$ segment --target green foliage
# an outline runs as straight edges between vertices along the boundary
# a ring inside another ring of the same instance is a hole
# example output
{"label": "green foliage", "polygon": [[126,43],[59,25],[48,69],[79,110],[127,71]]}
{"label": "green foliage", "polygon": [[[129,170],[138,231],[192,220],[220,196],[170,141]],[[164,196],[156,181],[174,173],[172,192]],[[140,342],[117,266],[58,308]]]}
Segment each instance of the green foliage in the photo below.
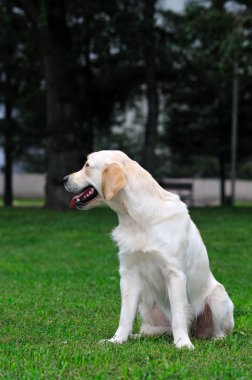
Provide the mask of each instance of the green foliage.
{"label": "green foliage", "polygon": [[[3,114],[0,121],[0,145],[5,146],[8,135],[10,141],[13,160],[21,160],[26,161],[28,154],[30,162],[34,156],[28,150],[32,148],[38,149],[43,147],[43,139],[45,135],[45,95],[41,83],[41,65],[39,57],[40,53],[36,42],[31,24],[28,22],[24,13],[13,6],[12,2],[5,0],[0,0],[0,20],[1,28],[0,51],[0,103],[2,107]],[[7,120],[7,108],[9,111],[9,120]]]}
{"label": "green foliage", "polygon": [[[243,75],[248,72],[248,62],[251,56],[250,46],[251,20],[248,13],[231,13],[224,9],[225,1],[213,2],[207,7],[194,2],[189,3],[186,9],[185,15],[181,17],[176,26],[178,33],[175,43],[180,53],[177,64],[172,67],[176,81],[163,85],[167,92],[166,103],[167,110],[166,127],[163,137],[171,148],[174,173],[185,159],[191,164],[187,169],[187,175],[212,175],[222,171],[224,177],[230,160],[230,147],[233,68],[234,60],[238,61],[240,78],[239,99],[239,112],[238,151],[240,176],[246,174],[242,168],[243,162],[247,162],[251,155],[251,140],[251,128],[247,126],[248,116],[251,112],[251,108],[243,97],[251,99],[251,75]],[[215,160],[215,167],[220,169],[211,170],[213,159]],[[203,166],[197,164],[203,162]]]}
{"label": "green foliage", "polygon": [[[108,235],[117,222],[116,217],[108,208],[100,208],[87,212],[57,212],[35,209],[16,209],[10,210],[1,208],[0,213],[0,229],[1,233],[0,246],[1,263],[0,304],[1,309],[0,368],[0,376],[4,379],[140,379],[250,379],[251,375],[252,332],[251,301],[252,242],[251,231],[252,226],[251,209],[247,208],[221,209],[192,209],[191,214],[199,228],[208,249],[212,270],[217,279],[224,284],[235,305],[235,318],[236,326],[233,333],[224,340],[212,341],[193,340],[195,351],[176,350],[170,337],[132,340],[123,345],[98,344],[100,339],[111,337],[117,328],[120,306],[117,250]],[[135,332],[139,327],[139,319],[135,326]]]}
{"label": "green foliage", "polygon": [[[121,148],[140,157],[143,150],[144,138],[139,139],[137,132],[131,134],[126,130],[113,135],[112,126],[122,126],[128,109],[141,109],[139,121],[144,134],[146,123],[146,100],[147,66],[152,66],[156,82],[153,91],[157,91],[160,102],[160,119],[159,140],[156,149],[159,153],[158,161],[165,162],[160,172],[166,175],[215,175],[219,173],[219,161],[227,170],[230,157],[231,95],[234,58],[239,62],[240,95],[238,150],[240,176],[250,176],[247,168],[251,155],[251,121],[252,73],[251,65],[252,49],[252,19],[250,2],[246,0],[236,1],[242,6],[240,11],[232,12],[225,8],[228,2],[221,0],[187,2],[185,13],[180,15],[162,9],[158,1],[126,1],[78,0],[64,1],[0,0],[1,39],[0,44],[0,103],[4,103],[6,97],[10,97],[13,110],[12,140],[14,154],[23,160],[30,169],[44,170],[50,144],[65,151],[71,148],[76,151],[106,148]],[[46,109],[52,117],[59,111],[52,128],[46,128]],[[155,6],[154,23],[147,21],[146,12],[153,2]],[[5,122],[1,120],[0,143],[4,144],[4,134],[8,128]],[[57,108],[51,99],[57,93]],[[165,154],[170,151],[168,168]],[[45,68],[52,64],[47,78]],[[187,167],[179,170],[184,161],[188,162]],[[11,79],[6,84],[6,71]],[[35,153],[44,152],[42,158]],[[44,64],[49,54],[51,58]]]}

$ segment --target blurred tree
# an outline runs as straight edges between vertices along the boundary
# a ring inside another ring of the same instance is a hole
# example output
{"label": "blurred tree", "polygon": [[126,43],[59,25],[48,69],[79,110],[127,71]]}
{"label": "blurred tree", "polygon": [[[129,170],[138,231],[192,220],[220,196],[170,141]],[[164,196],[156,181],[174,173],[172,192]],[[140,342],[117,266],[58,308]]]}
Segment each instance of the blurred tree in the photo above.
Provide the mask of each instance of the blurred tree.
{"label": "blurred tree", "polygon": [[110,1],[105,4],[101,1],[94,2],[90,1],[84,2],[73,0],[68,2],[57,0],[53,5],[47,0],[16,0],[16,5],[25,11],[37,34],[43,60],[47,95],[47,114],[48,136],[46,157],[48,161],[47,170],[46,195],[46,207],[66,207],[67,195],[63,188],[61,178],[66,174],[76,170],[84,160],[84,154],[78,153],[84,150],[87,153],[92,151],[95,130],[105,128],[106,132],[111,124],[115,105],[119,102],[123,103],[127,97],[128,92],[134,79],[135,71],[123,63],[120,48],[118,51],[118,34],[117,29],[121,3],[114,1]]}
{"label": "blurred tree", "polygon": [[155,26],[155,8],[157,1],[155,0],[145,0],[143,6],[144,7],[143,12],[144,17],[143,20],[143,35],[144,37],[142,41],[143,45],[143,55],[145,66],[146,93],[148,110],[146,127],[145,132],[145,138],[143,150],[143,163],[147,170],[153,173],[155,166],[155,153],[157,137],[158,118],[159,110],[158,82],[157,81],[157,64],[156,62],[158,54],[157,50],[158,50]]}
{"label": "blurred tree", "polygon": [[236,52],[241,50],[242,43],[244,39],[243,29],[238,25],[236,16],[226,11],[224,7],[225,1],[213,1],[211,7],[204,7],[192,2],[187,6],[185,16],[181,18],[178,28],[178,49],[180,53],[179,59],[174,67],[174,75],[175,81],[167,85],[172,98],[168,97],[169,118],[168,141],[174,156],[181,156],[181,162],[186,159],[199,156],[212,157],[217,157],[219,165],[219,172],[221,183],[221,203],[224,204],[226,200],[225,187],[225,180],[227,176],[227,166],[230,160],[230,142],[233,62]]}
{"label": "blurred tree", "polygon": [[[84,160],[84,152],[89,153],[94,147],[121,148],[134,154],[141,152],[143,165],[151,172],[156,172],[156,153],[170,148],[170,161],[177,174],[181,173],[180,162],[184,169],[192,163],[197,167],[196,160],[212,162],[217,156],[222,186],[222,202],[225,198],[224,183],[230,152],[229,146],[232,67],[234,54],[239,50],[240,68],[247,80],[241,83],[241,131],[238,157],[248,157],[251,142],[241,139],[249,134],[250,126],[247,118],[251,113],[251,80],[248,62],[251,56],[251,41],[247,36],[251,36],[251,19],[245,19],[241,13],[227,11],[227,1],[214,0],[206,6],[194,3],[188,5],[185,15],[177,15],[170,11],[162,11],[157,0],[127,0],[123,2],[116,0],[103,1],[57,0],[52,3],[48,0],[0,0],[3,31],[0,49],[4,54],[0,57],[1,77],[1,102],[5,104],[5,138],[6,158],[14,146],[22,147],[15,151],[24,158],[31,157],[34,146],[37,152],[45,140],[47,166],[46,207],[66,207],[68,195],[64,190],[61,179],[65,175],[78,169]],[[143,141],[132,142],[125,133],[121,133],[121,140],[113,136],[111,126],[121,124],[127,108],[143,108],[140,124],[145,124]],[[167,116],[167,127],[159,140],[158,120],[164,109]],[[247,11],[251,5],[248,1],[236,1]],[[47,130],[43,129],[46,108]],[[12,26],[17,20],[21,27]],[[16,144],[10,143],[15,135]],[[5,102],[11,98],[11,105]],[[46,106],[44,95],[46,90]]]}
{"label": "blurred tree", "polygon": [[[0,0],[0,22],[2,27],[1,31],[0,50],[0,100],[3,110],[3,116],[1,123],[0,143],[4,146],[5,163],[3,168],[4,176],[4,204],[9,206],[12,205],[13,196],[12,181],[13,162],[24,153],[28,147],[41,145],[39,137],[43,129],[43,119],[39,114],[39,107],[42,100],[40,91],[38,91],[39,76],[38,74],[39,70],[36,58],[37,52],[31,42],[32,39],[29,32],[24,15],[14,7],[11,1],[5,0]],[[28,113],[32,108],[32,121],[28,129]],[[33,61],[33,66],[30,68],[30,61]]]}
{"label": "blurred tree", "polygon": [[141,147],[141,160],[144,167],[148,169],[152,173],[156,171],[156,155],[158,128],[158,123],[160,90],[160,82],[169,76],[169,60],[171,47],[169,43],[170,38],[173,33],[169,28],[165,29],[159,22],[162,11],[159,9],[157,0],[143,0],[136,2],[133,0],[128,0],[120,4],[117,10],[114,21],[114,29],[118,40],[115,46],[119,53],[113,55],[117,60],[117,65],[120,69],[121,80],[118,82],[117,77],[115,82],[120,84],[120,93],[124,95],[121,99],[127,104],[133,104],[136,109],[140,99],[142,99],[142,109],[146,103],[147,110],[146,114],[141,121],[145,126],[143,143]]}
{"label": "blurred tree", "polygon": [[28,18],[32,23],[37,34],[44,65],[44,70],[46,83],[47,101],[47,143],[46,154],[47,160],[46,207],[65,207],[67,198],[66,194],[63,190],[62,181],[62,177],[66,174],[76,170],[83,160],[80,154],[80,147],[78,142],[82,141],[81,147],[85,149],[89,149],[90,139],[90,132],[83,127],[80,116],[79,91],[77,80],[75,60],[71,35],[67,21],[66,4],[64,0],[57,0],[53,4],[47,0],[38,0],[23,1],[21,0],[16,2],[19,7],[26,12]]}
{"label": "blurred tree", "polygon": [[12,178],[13,156],[13,147],[14,125],[13,112],[15,104],[15,100],[19,87],[18,78],[16,78],[17,71],[15,72],[14,66],[18,59],[15,48],[16,40],[15,26],[14,25],[17,21],[13,14],[12,10],[9,4],[1,0],[0,5],[0,22],[2,26],[2,34],[0,42],[0,48],[1,56],[0,69],[1,73],[0,78],[1,79],[0,86],[0,99],[3,111],[3,117],[1,121],[1,135],[2,143],[4,146],[4,155],[5,163],[3,168],[4,176],[4,204],[7,206],[11,206],[13,201]]}

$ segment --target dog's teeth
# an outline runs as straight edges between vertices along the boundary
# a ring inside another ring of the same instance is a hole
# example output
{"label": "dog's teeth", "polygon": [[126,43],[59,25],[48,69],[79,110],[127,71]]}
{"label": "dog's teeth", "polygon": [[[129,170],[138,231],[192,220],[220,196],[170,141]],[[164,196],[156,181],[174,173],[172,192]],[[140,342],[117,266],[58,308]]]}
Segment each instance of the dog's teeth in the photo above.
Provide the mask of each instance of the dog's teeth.
{"label": "dog's teeth", "polygon": [[[86,199],[87,198],[93,194],[95,190],[94,188],[90,188],[88,192],[87,193],[83,195],[82,199]],[[76,200],[78,201],[81,199],[79,198]]]}

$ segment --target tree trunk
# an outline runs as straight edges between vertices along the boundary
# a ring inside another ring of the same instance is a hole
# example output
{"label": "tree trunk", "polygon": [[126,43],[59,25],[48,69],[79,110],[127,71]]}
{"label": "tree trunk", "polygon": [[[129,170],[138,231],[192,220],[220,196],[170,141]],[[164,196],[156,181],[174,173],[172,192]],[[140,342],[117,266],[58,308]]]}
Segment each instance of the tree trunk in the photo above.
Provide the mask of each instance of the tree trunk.
{"label": "tree trunk", "polygon": [[146,72],[147,98],[147,103],[148,111],[145,135],[143,154],[143,165],[149,172],[153,173],[155,169],[155,150],[157,137],[158,115],[158,106],[159,102],[158,99],[157,80],[156,76],[155,53],[155,37],[154,24],[155,6],[156,0],[152,0],[150,1],[146,1],[145,8],[145,19],[147,30],[146,32],[147,36],[147,44],[144,51]]}
{"label": "tree trunk", "polygon": [[226,187],[225,189],[226,172],[225,163],[224,154],[220,153],[219,156],[219,160],[220,178],[220,201],[222,206],[226,205]]}
{"label": "tree trunk", "polygon": [[[5,72],[5,84],[6,88],[4,102],[5,119],[4,120],[4,184],[4,192],[3,199],[4,205],[9,207],[12,206],[13,200],[12,174],[13,168],[13,129],[13,122],[12,118],[13,100],[12,86],[13,68],[13,52],[9,44],[5,52],[5,59],[6,63]],[[11,8],[7,4],[7,10],[8,18],[12,13]]]}
{"label": "tree trunk", "polygon": [[143,164],[147,170],[152,173],[155,169],[155,150],[157,137],[158,115],[158,98],[156,76],[154,67],[148,67],[146,71],[147,85],[147,96],[148,112],[146,128],[145,133],[144,150],[143,157]]}
{"label": "tree trunk", "polygon": [[81,117],[76,68],[76,57],[73,56],[72,47],[73,46],[66,20],[66,0],[56,0],[50,3],[49,1],[16,0],[17,5],[23,9],[38,31],[38,35],[41,52],[44,63],[44,68],[47,91],[47,131],[48,138],[46,150],[47,164],[46,195],[45,206],[52,208],[64,208],[68,207],[69,195],[64,188],[62,178],[69,173],[79,170],[85,159],[85,153],[92,151],[92,133],[91,126],[84,123]]}
{"label": "tree trunk", "polygon": [[84,152],[90,150],[91,131],[86,131],[80,115],[78,88],[75,69],[71,54],[71,43],[67,26],[64,2],[59,0],[55,2],[53,7],[49,7],[47,18],[47,23],[39,29],[39,34],[42,53],[44,59],[45,75],[47,86],[47,122],[48,132],[47,155],[47,164],[46,197],[45,206],[52,208],[63,208],[68,207],[69,195],[64,188],[62,180],[64,176],[73,172],[79,170],[85,159]]}
{"label": "tree trunk", "polygon": [[6,100],[5,107],[5,133],[4,154],[5,158],[4,173],[4,205],[7,206],[12,206],[13,200],[12,177],[13,156],[12,151],[12,139],[11,126],[12,122],[11,115],[11,107],[8,100],[7,102]]}

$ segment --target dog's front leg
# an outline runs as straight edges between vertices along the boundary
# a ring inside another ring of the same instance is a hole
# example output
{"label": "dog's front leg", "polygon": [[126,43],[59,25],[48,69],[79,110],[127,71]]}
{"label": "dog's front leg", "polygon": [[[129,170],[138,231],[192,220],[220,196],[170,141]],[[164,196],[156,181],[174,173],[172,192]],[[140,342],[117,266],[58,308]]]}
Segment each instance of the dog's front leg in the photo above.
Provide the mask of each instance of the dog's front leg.
{"label": "dog's front leg", "polygon": [[113,343],[121,343],[126,342],[128,338],[132,333],[132,329],[136,314],[139,302],[140,290],[140,281],[139,276],[136,270],[124,268],[120,268],[120,272],[121,280],[120,278],[121,301],[121,308],[119,325],[117,330],[114,336],[109,341]]}
{"label": "dog's front leg", "polygon": [[188,333],[188,329],[190,321],[190,306],[188,302],[187,296],[186,283],[186,277],[184,273],[174,268],[167,268],[166,273],[167,278],[168,282],[168,291],[171,310],[172,320],[172,331],[174,339],[174,343],[177,348],[186,348],[193,349],[194,347],[191,342]]}

